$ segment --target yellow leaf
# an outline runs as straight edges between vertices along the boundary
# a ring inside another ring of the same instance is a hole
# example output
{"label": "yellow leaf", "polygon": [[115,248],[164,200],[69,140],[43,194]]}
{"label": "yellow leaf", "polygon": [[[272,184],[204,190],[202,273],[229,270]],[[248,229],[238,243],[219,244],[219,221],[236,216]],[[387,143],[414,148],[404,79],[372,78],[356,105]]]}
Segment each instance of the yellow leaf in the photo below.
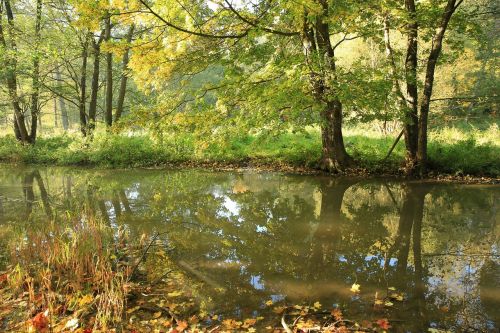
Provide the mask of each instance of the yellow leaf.
{"label": "yellow leaf", "polygon": [[273,305],[273,301],[272,300],[268,300],[265,304],[268,306],[269,306]]}
{"label": "yellow leaf", "polygon": [[153,315],[153,319],[154,317],[155,319],[160,317],[162,314],[162,312],[161,311],[157,311],[159,312],[155,312]]}
{"label": "yellow leaf", "polygon": [[317,302],[315,302],[313,306],[314,306],[315,309],[320,309],[322,305],[321,304],[318,300]]}
{"label": "yellow leaf", "polygon": [[178,291],[173,292],[166,294],[170,297],[177,297],[182,295],[182,292]]}
{"label": "yellow leaf", "polygon": [[360,285],[356,283],[354,283],[351,288],[350,291],[354,293],[359,293],[360,291]]}
{"label": "yellow leaf", "polygon": [[88,294],[84,296],[79,300],[79,306],[82,307],[88,304],[92,303],[93,299],[93,296],[89,294]]}

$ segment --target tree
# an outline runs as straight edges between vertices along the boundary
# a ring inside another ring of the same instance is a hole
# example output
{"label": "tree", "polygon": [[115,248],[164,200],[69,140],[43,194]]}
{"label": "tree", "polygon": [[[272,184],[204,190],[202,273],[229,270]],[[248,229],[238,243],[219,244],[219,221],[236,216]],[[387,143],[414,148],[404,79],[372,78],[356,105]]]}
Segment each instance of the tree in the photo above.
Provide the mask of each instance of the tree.
{"label": "tree", "polygon": [[[346,2],[334,3],[324,0],[310,0],[300,3],[260,1],[252,5],[235,6],[230,0],[218,2],[216,8],[208,8],[202,3],[169,3],[172,12],[176,12],[176,19],[161,14],[165,2],[150,2],[139,0],[156,21],[160,31],[167,29],[171,33],[163,38],[161,32],[152,36],[150,42],[159,45],[171,43],[166,50],[147,56],[141,52],[136,53],[137,58],[143,56],[143,60],[134,60],[135,69],[148,73],[147,82],[152,83],[155,79],[151,72],[166,73],[168,79],[175,80],[183,77],[183,68],[190,73],[203,71],[213,65],[227,62],[221,55],[243,69],[238,71],[225,67],[225,81],[202,86],[197,92],[181,93],[180,102],[178,92],[173,99],[170,114],[184,109],[191,102],[197,103],[211,91],[219,98],[232,89],[249,88],[262,93],[261,87],[278,82],[287,87],[293,86],[300,95],[295,97],[290,91],[273,91],[274,95],[262,101],[266,105],[274,109],[274,120],[281,118],[284,111],[294,110],[298,118],[311,118],[310,111],[320,111],[315,121],[321,126],[322,138],[322,150],[321,167],[326,170],[335,171],[352,165],[352,159],[346,151],[342,133],[343,115],[343,99],[348,97],[349,87],[344,83],[336,62],[335,51],[343,42],[361,37],[370,24],[367,19],[361,24],[350,19],[365,9],[362,2]],[[304,100],[296,104],[276,106],[275,101],[280,100],[279,93],[283,94],[283,100]],[[229,101],[231,109],[245,108],[238,100]],[[332,34],[341,39],[336,43],[332,42]],[[166,65],[160,54],[170,59]],[[189,70],[185,68],[185,64],[192,64]],[[203,51],[209,56],[199,57]],[[224,117],[231,122],[235,117]],[[184,17],[187,25],[181,24]],[[144,53],[152,51],[150,46]],[[237,78],[230,78],[236,72]],[[225,91],[218,95],[215,91]],[[339,19],[343,23],[334,23]],[[262,44],[267,44],[266,50]]]}
{"label": "tree", "polygon": [[[441,2],[426,5],[417,3],[413,0],[405,0],[404,30],[400,31],[407,37],[407,43],[404,70],[405,74],[406,95],[402,93],[395,70],[391,71],[396,84],[396,90],[404,110],[404,129],[406,148],[406,167],[409,173],[413,173],[418,169],[421,174],[425,172],[428,161],[427,153],[428,127],[428,119],[434,84],[434,77],[438,60],[442,50],[445,34],[448,29],[451,18],[464,0],[446,0],[444,9],[440,9]],[[420,99],[419,92],[419,53],[418,49],[419,43],[419,32],[425,29],[422,33],[431,40],[430,49],[425,61],[425,77]],[[384,20],[385,41],[387,54],[390,59],[391,67],[395,68],[395,61],[390,42],[388,20],[387,15]]]}

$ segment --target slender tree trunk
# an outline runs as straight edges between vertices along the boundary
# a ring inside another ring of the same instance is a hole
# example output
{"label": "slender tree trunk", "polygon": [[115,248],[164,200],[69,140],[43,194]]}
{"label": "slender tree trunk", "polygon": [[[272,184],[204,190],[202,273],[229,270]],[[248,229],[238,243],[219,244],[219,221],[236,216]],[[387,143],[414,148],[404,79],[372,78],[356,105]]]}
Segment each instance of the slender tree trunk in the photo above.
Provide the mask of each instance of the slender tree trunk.
{"label": "slender tree trunk", "polygon": [[405,63],[405,73],[408,109],[406,108],[404,120],[404,128],[406,151],[406,159],[407,169],[409,173],[413,172],[416,161],[416,157],[418,145],[418,92],[417,77],[418,55],[418,28],[415,0],[405,0],[405,6],[409,16],[409,22],[407,28],[407,49]]}
{"label": "slender tree trunk", "polygon": [[[113,89],[112,56],[112,51],[108,51],[106,54],[106,92],[105,115],[105,122],[108,127],[112,127],[113,117],[112,111],[113,107]],[[111,19],[109,15],[105,18],[105,38],[106,42],[109,42],[111,38]]]}
{"label": "slender tree trunk", "polygon": [[36,12],[35,31],[35,48],[33,56],[33,63],[31,105],[31,119],[32,117],[31,125],[30,142],[34,143],[36,141],[38,120],[40,108],[39,107],[40,81],[40,52],[39,48],[41,41],[41,28],[42,6],[42,0],[37,0]]}
{"label": "slender tree trunk", "polygon": [[[64,131],[67,131],[69,128],[69,120],[66,102],[63,97],[59,97],[54,101],[56,105],[58,101],[59,103],[59,107],[61,115],[61,121],[63,128]],[[56,71],[56,78],[57,82],[61,82],[62,78],[61,75],[61,71],[60,73],[59,68],[57,68]],[[57,128],[57,123],[56,126]]]}
{"label": "slender tree trunk", "polygon": [[[130,47],[128,47],[123,56],[122,63],[122,73],[119,92],[116,111],[115,116],[115,122],[119,120],[123,113],[124,102],[125,98],[127,85],[128,75],[128,67],[130,52]],[[127,37],[127,44],[130,45],[135,27],[133,23],[128,30]]]}
{"label": "slender tree trunk", "polygon": [[93,46],[93,55],[94,59],[92,79],[91,86],[91,97],[89,107],[88,135],[92,133],[96,126],[97,101],[99,86],[100,62],[100,46],[104,36],[104,32],[102,31],[97,43],[93,38],[92,42]]}
{"label": "slender tree trunk", "polygon": [[58,126],[57,109],[57,98],[54,98],[54,103],[53,107],[54,113],[54,127],[57,128]]}
{"label": "slender tree trunk", "polygon": [[457,0],[448,0],[447,5],[443,13],[437,33],[432,42],[432,47],[428,58],[423,93],[422,103],[420,109],[420,115],[418,121],[418,127],[419,131],[418,136],[418,143],[417,160],[420,171],[422,173],[426,172],[427,162],[427,139],[428,117],[433,88],[435,70],[438,59],[441,53],[444,36],[451,18],[453,14],[462,1],[457,4]]}
{"label": "slender tree trunk", "polygon": [[30,137],[25,122],[25,117],[20,105],[17,89],[17,48],[14,31],[15,30],[13,12],[10,4],[10,0],[3,0],[7,17],[8,25],[8,32],[10,40],[10,45],[8,45],[3,31],[2,20],[4,6],[0,6],[0,42],[5,50],[11,50],[12,54],[7,56],[6,63],[5,65],[8,69],[6,74],[6,78],[9,96],[14,110],[14,131],[17,139],[24,143],[30,143]]}
{"label": "slender tree trunk", "polygon": [[86,94],[87,80],[86,81],[87,73],[87,66],[88,54],[89,40],[91,36],[91,33],[88,33],[84,38],[86,39],[83,41],[82,50],[82,63],[81,67],[80,88],[79,113],[80,123],[80,129],[84,137],[87,135],[87,130],[88,124],[87,125],[86,103],[87,98]]}

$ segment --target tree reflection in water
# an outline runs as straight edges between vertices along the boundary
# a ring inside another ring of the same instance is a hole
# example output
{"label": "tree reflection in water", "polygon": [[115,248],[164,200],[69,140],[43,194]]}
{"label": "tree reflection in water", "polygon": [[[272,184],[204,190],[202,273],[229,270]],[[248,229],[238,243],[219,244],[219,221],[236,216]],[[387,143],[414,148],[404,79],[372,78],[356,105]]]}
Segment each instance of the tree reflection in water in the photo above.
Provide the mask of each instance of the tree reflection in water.
{"label": "tree reflection in water", "polygon": [[[204,310],[244,317],[262,310],[264,302],[270,299],[295,303],[320,301],[326,308],[338,304],[344,308],[347,316],[357,319],[389,317],[397,332],[423,332],[429,328],[489,331],[498,329],[500,297],[500,274],[498,210],[499,187],[432,184],[389,180],[364,180],[311,176],[246,173],[223,173],[192,171],[133,171],[66,169],[23,169],[1,168],[0,173],[0,223],[4,231],[0,235],[5,239],[12,228],[43,221],[66,212],[85,212],[101,216],[114,227],[122,226],[138,237],[143,233],[166,232],[172,262],[198,283],[190,284],[192,294]],[[406,295],[404,301],[382,309],[372,306],[376,295],[385,295],[389,286]],[[361,294],[355,297],[349,289],[354,282],[361,284]]]}

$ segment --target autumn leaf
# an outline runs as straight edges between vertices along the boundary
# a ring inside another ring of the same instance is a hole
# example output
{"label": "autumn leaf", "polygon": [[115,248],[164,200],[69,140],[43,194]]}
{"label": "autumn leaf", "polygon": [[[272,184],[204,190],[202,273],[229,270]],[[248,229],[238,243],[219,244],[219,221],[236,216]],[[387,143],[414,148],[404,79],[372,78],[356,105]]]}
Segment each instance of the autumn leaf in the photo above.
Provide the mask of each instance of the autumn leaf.
{"label": "autumn leaf", "polygon": [[88,304],[92,303],[93,299],[93,296],[89,294],[88,294],[84,296],[79,300],[79,306],[82,307]]}
{"label": "autumn leaf", "polygon": [[32,324],[34,328],[38,331],[43,331],[47,330],[48,326],[48,317],[47,319],[48,314],[48,310],[46,310],[46,311],[38,313],[31,321]]}
{"label": "autumn leaf", "polygon": [[384,318],[385,319],[380,319],[376,321],[377,325],[381,328],[385,330],[391,328],[391,326],[388,320]]}
{"label": "autumn leaf", "polygon": [[268,306],[269,306],[273,305],[273,301],[271,300],[269,300],[264,303]]}
{"label": "autumn leaf", "polygon": [[244,322],[242,326],[242,328],[249,328],[251,326],[255,325],[257,321],[257,319],[248,319],[244,320]]}
{"label": "autumn leaf", "polygon": [[354,283],[350,289],[351,292],[355,293],[359,293],[360,291],[360,285],[356,283]]}
{"label": "autumn leaf", "polygon": [[341,320],[343,315],[341,310],[338,308],[336,308],[331,311],[331,315],[333,316],[336,321],[337,321]]}
{"label": "autumn leaf", "polygon": [[159,312],[155,312],[153,315],[153,318],[156,319],[160,317],[161,317],[162,313],[161,311],[157,311]]}
{"label": "autumn leaf", "polygon": [[313,307],[316,309],[320,309],[322,305],[320,305],[322,304],[318,301],[314,303]]}
{"label": "autumn leaf", "polygon": [[176,330],[180,332],[182,332],[187,328],[189,327],[189,323],[188,325],[187,321],[179,321],[177,324]]}

